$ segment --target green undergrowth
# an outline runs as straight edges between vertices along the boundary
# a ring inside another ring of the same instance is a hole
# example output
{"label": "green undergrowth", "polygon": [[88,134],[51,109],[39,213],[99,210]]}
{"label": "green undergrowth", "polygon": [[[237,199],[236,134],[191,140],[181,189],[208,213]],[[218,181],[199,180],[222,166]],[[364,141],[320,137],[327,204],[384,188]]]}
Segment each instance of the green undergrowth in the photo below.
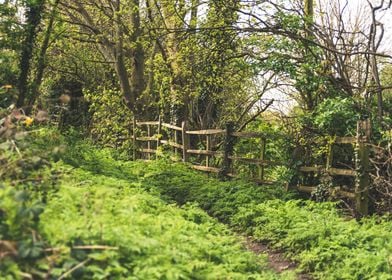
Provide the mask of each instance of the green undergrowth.
{"label": "green undergrowth", "polygon": [[90,143],[78,140],[74,135],[60,136],[56,131],[42,129],[32,133],[22,141],[18,141],[19,153],[6,148],[2,149],[1,160],[11,169],[19,169],[13,174],[2,171],[0,187],[0,279],[169,279],[294,279],[293,273],[279,275],[268,269],[264,255],[258,256],[244,249],[243,241],[225,226],[209,216],[195,204],[187,203],[181,206],[164,201],[157,192],[148,192],[139,179],[138,163],[114,161],[112,151],[93,148]]}
{"label": "green undergrowth", "polygon": [[[87,262],[79,272],[89,279],[107,279],[103,276],[91,277],[92,273],[103,275],[110,273],[152,273],[158,279],[175,279],[173,275],[184,275],[184,279],[250,279],[249,275],[259,274],[267,280],[277,276],[260,269],[259,263],[253,255],[244,252],[226,228],[204,214],[200,208],[232,228],[283,251],[299,264],[299,269],[311,273],[316,279],[392,279],[392,221],[387,217],[369,217],[359,222],[342,217],[335,203],[318,203],[296,199],[295,195],[287,192],[279,185],[266,187],[240,181],[223,182],[192,170],[185,165],[162,160],[147,162],[133,162],[119,160],[119,155],[110,150],[93,148],[90,143],[78,140],[71,135],[62,140],[52,136],[50,142],[43,140],[49,132],[45,132],[33,142],[34,149],[47,149],[67,141],[67,151],[59,154],[59,166],[72,166],[73,170],[64,172],[60,189],[47,194],[48,199],[37,230],[51,247],[60,248],[55,262],[58,275],[83,262]],[[117,250],[77,251],[69,248],[88,244],[111,246]],[[173,206],[174,201],[182,207]],[[293,275],[280,275],[287,278]]]}
{"label": "green undergrowth", "polygon": [[[41,230],[54,248],[60,248],[60,257],[61,267],[51,272],[59,277],[67,269],[85,261],[89,263],[72,275],[74,279],[132,279],[278,279],[276,275],[261,267],[265,266],[263,260],[244,250],[240,242],[226,227],[212,219],[199,208],[192,205],[186,205],[182,208],[164,203],[160,198],[147,193],[137,184],[131,184],[127,181],[102,175],[94,175],[87,171],[78,169],[64,179],[59,192],[52,196],[41,217]],[[115,249],[94,250],[90,251],[73,249],[84,245],[104,245]]]}
{"label": "green undergrowth", "polygon": [[[372,217],[363,219],[359,222],[342,217],[335,203],[319,203],[296,199],[295,195],[285,192],[281,186],[259,186],[241,181],[222,182],[192,170],[182,164],[171,163],[164,160],[149,162],[120,162],[106,156],[97,161],[99,157],[92,157],[94,164],[89,164],[89,157],[78,154],[88,162],[82,164],[82,168],[86,168],[92,172],[102,172],[105,166],[110,166],[105,172],[119,178],[125,178],[132,181],[137,180],[142,188],[158,194],[167,201],[174,201],[181,205],[191,202],[196,203],[214,217],[228,224],[236,230],[253,236],[256,240],[270,244],[274,248],[284,250],[288,256],[299,264],[299,269],[310,273],[317,279],[392,279],[392,223],[389,217]],[[77,149],[80,154],[81,149]]]}

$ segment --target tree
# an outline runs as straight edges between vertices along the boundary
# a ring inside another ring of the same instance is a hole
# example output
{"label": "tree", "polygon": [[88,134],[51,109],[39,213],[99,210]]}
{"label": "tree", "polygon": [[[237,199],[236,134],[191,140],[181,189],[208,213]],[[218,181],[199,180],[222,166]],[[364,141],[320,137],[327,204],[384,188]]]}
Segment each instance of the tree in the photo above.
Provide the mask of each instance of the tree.
{"label": "tree", "polygon": [[[78,36],[80,36],[79,40],[94,43],[102,54],[107,62],[111,64],[117,75],[121,91],[123,93],[124,99],[129,109],[136,114],[140,113],[141,109],[137,104],[137,100],[142,94],[145,87],[144,71],[145,65],[145,51],[143,47],[142,37],[142,29],[140,17],[140,4],[138,0],[135,0],[124,3],[119,0],[113,1],[109,3],[104,3],[97,0],[89,4],[82,1],[61,2],[66,18],[73,24],[79,27]],[[130,26],[125,24],[129,22]]]}
{"label": "tree", "polygon": [[21,107],[25,105],[25,100],[28,94],[28,77],[31,69],[33,53],[39,26],[41,22],[45,4],[45,0],[28,0],[25,4],[25,14],[26,20],[21,48],[20,63],[20,71],[18,81],[18,89],[19,93],[17,103],[16,102],[17,107]]}

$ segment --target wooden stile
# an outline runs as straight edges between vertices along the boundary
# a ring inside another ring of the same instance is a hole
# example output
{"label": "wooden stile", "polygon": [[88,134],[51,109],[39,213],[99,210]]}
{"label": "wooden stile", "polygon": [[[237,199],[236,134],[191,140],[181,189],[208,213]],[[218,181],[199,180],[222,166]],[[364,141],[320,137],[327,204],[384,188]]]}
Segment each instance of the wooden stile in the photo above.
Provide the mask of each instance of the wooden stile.
{"label": "wooden stile", "polygon": [[[258,173],[255,178],[249,179],[258,182],[267,183],[265,180],[265,167],[271,165],[284,165],[284,164],[265,160],[267,136],[263,133],[253,132],[237,132],[233,131],[233,123],[228,123],[225,129],[215,129],[193,130],[188,131],[187,122],[182,122],[181,127],[163,122],[160,116],[158,121],[150,121],[138,122],[133,117],[133,131],[132,135],[133,149],[133,157],[135,160],[144,153],[147,154],[144,158],[152,159],[152,154],[156,154],[159,147],[163,144],[173,147],[176,155],[181,149],[183,162],[189,162],[190,155],[204,155],[206,158],[205,165],[194,165],[193,168],[201,171],[208,172],[217,173],[222,177],[235,177],[235,171],[233,165],[233,161],[239,161],[258,166]],[[361,216],[367,215],[369,206],[369,199],[368,195],[370,184],[369,157],[370,149],[369,143],[371,128],[369,120],[358,122],[356,137],[335,137],[334,141],[328,147],[328,151],[325,166],[302,166],[298,170],[304,173],[317,173],[321,174],[325,172],[332,176],[344,176],[355,177],[355,193],[343,190],[338,187],[331,190],[334,193],[355,200],[357,213]],[[339,168],[333,168],[334,150],[334,144],[355,144],[356,149],[355,170]],[[233,156],[234,146],[236,138],[261,138],[260,158],[250,158]],[[190,135],[206,135],[206,150],[195,150],[190,148]],[[224,134],[223,151],[212,151],[212,135]],[[162,139],[162,126],[174,131],[173,139]],[[223,157],[221,168],[211,167],[211,157]],[[310,193],[317,188],[313,186],[297,185],[297,189],[301,191]],[[147,136],[141,137],[137,137],[137,126],[145,126]],[[152,126],[158,125],[157,135],[152,135]],[[139,142],[147,142],[147,147],[143,148]],[[181,136],[182,144],[178,143]],[[154,151],[155,143],[157,149]]]}

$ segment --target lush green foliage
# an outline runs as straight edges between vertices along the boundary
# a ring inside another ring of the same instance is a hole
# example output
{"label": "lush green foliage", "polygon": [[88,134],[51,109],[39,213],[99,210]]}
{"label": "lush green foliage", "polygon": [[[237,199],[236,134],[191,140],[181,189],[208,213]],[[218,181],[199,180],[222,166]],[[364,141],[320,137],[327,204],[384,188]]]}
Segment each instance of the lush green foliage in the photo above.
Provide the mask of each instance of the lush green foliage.
{"label": "lush green foliage", "polygon": [[89,109],[92,115],[91,121],[92,125],[90,129],[90,133],[97,143],[114,147],[123,150],[131,151],[133,116],[122,100],[121,93],[115,90],[103,89],[98,92],[86,92],[85,95],[89,104]]}
{"label": "lush green foliage", "polygon": [[355,107],[354,99],[344,98],[335,98],[333,99],[328,99],[322,102],[317,108],[314,119],[314,124],[322,131],[328,132],[331,135],[343,136],[355,134],[356,126],[357,121],[361,118],[360,114]]}
{"label": "lush green foliage", "polygon": [[[132,185],[127,181],[89,173],[85,171],[71,172],[72,178],[66,178],[58,193],[51,197],[41,217],[41,230],[52,246],[60,249],[61,254],[57,258],[61,267],[51,271],[54,276],[59,276],[78,263],[88,260],[88,265],[72,274],[73,278],[81,279],[104,278],[108,277],[136,279],[213,279],[226,278],[237,279],[260,278],[271,279],[275,277],[270,273],[260,271],[260,266],[252,254],[243,252],[237,239],[232,236],[225,227],[219,225],[196,207],[189,205],[182,209],[164,204],[161,200],[142,191],[137,184]],[[76,249],[69,251],[70,247],[78,247],[84,245],[101,245],[117,247],[114,249],[85,251]]]}
{"label": "lush green foliage", "polygon": [[293,194],[287,193],[279,186],[267,187],[259,187],[252,184],[239,181],[222,182],[195,172],[180,164],[173,164],[165,161],[149,162],[123,162],[117,163],[109,157],[105,159],[92,158],[91,164],[86,164],[91,160],[86,156],[82,157],[85,161],[82,165],[91,171],[107,173],[119,178],[137,179],[141,187],[153,193],[158,193],[169,202],[173,200],[183,205],[189,202],[196,202],[211,215],[239,230],[251,235],[261,242],[268,242],[273,247],[286,250],[288,256],[300,263],[300,268],[313,274],[318,279],[390,279],[391,271],[392,241],[390,233],[392,223],[386,218],[368,218],[358,222],[354,220],[346,220],[341,216],[334,203],[317,203],[309,201],[293,200]]}
{"label": "lush green foliage", "polygon": [[317,278],[324,279],[391,279],[391,265],[392,241],[390,233],[392,225],[390,221],[374,218],[364,219],[359,223],[354,220],[344,221],[336,210],[336,205],[329,203],[318,203],[292,200],[286,203],[280,200],[272,200],[265,203],[241,208],[240,212],[235,216],[233,222],[242,229],[248,229],[248,233],[253,235],[257,239],[261,241],[267,241],[275,247],[287,250],[290,257],[298,262],[301,268],[313,273]]}
{"label": "lush green foliage", "polygon": [[[146,189],[156,189],[145,185],[139,174],[145,166],[141,163],[115,162],[109,150],[100,150],[93,148],[89,143],[77,140],[77,134],[73,133],[68,134],[69,150],[65,153],[58,152],[65,139],[52,130],[42,129],[35,132],[18,142],[22,159],[10,150],[2,154],[2,161],[12,164],[14,160],[26,162],[33,156],[48,160],[47,164],[37,163],[33,169],[23,169],[23,177],[1,173],[5,183],[0,188],[0,248],[2,248],[0,278],[5,279],[21,279],[25,277],[33,277],[37,279],[105,279],[109,278],[122,279],[279,279],[280,277],[266,269],[265,260],[245,251],[239,239],[224,226],[213,219],[195,205],[187,204],[180,208],[174,205],[169,205],[158,197],[156,191],[149,194]],[[42,195],[42,186],[46,186],[46,182],[50,182],[51,187]],[[54,171],[62,173],[61,179],[52,177]],[[78,163],[82,165],[75,169],[63,161],[72,164]],[[61,156],[62,160],[55,163]]]}
{"label": "lush green foliage", "polygon": [[153,174],[145,174],[150,187],[155,182],[157,190],[170,196],[181,203],[185,201],[195,201],[212,215],[217,217],[241,231],[245,231],[260,241],[266,241],[277,248],[284,249],[288,255],[299,263],[301,268],[314,274],[319,279],[370,279],[375,277],[379,279],[391,279],[392,238],[390,234],[392,223],[387,220],[375,218],[364,219],[359,223],[354,220],[346,221],[341,217],[336,209],[336,205],[329,203],[317,203],[309,201],[291,200],[285,201],[283,191],[276,187],[272,189],[267,189],[263,185],[262,190],[251,185],[244,185],[239,182],[221,183],[201,180],[198,176],[179,168],[173,169],[172,165],[165,168],[158,163],[158,168],[154,169]]}

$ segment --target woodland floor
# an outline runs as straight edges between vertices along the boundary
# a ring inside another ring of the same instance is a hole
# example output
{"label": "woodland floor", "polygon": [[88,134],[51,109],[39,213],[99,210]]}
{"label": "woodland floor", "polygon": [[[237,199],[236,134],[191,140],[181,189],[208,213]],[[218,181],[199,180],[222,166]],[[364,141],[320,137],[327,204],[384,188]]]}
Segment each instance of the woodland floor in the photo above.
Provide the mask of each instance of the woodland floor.
{"label": "woodland floor", "polygon": [[[104,279],[115,274],[114,279],[304,279],[392,279],[392,223],[388,217],[374,217],[358,222],[342,218],[335,203],[318,203],[300,199],[293,193],[287,193],[282,186],[259,186],[240,180],[235,180],[223,182],[190,169],[188,166],[163,159],[146,162],[125,160],[113,150],[95,148],[90,142],[72,138],[66,140],[55,131],[43,131],[43,135],[36,137],[22,150],[23,160],[10,153],[8,166],[13,169],[13,158],[24,179],[16,181],[10,180],[5,182],[14,186],[18,182],[37,182],[26,186],[41,189],[33,190],[30,196],[42,199],[43,194],[45,203],[37,229],[47,245],[45,252],[56,251],[50,264],[41,265],[44,260],[38,259],[41,269],[47,269],[59,279]],[[5,213],[15,211],[15,207],[25,207],[26,203],[15,202],[9,195],[8,202],[0,205],[0,209]],[[34,258],[26,263],[22,262],[19,267],[23,273],[32,265],[35,272]],[[90,251],[90,247],[115,248],[108,251]],[[0,188],[0,198],[7,198],[7,189]],[[71,248],[89,248],[76,254]],[[12,270],[17,269],[11,261],[10,266],[0,267]],[[26,174],[26,167],[32,168],[32,172]],[[8,162],[7,154],[2,161]]]}

